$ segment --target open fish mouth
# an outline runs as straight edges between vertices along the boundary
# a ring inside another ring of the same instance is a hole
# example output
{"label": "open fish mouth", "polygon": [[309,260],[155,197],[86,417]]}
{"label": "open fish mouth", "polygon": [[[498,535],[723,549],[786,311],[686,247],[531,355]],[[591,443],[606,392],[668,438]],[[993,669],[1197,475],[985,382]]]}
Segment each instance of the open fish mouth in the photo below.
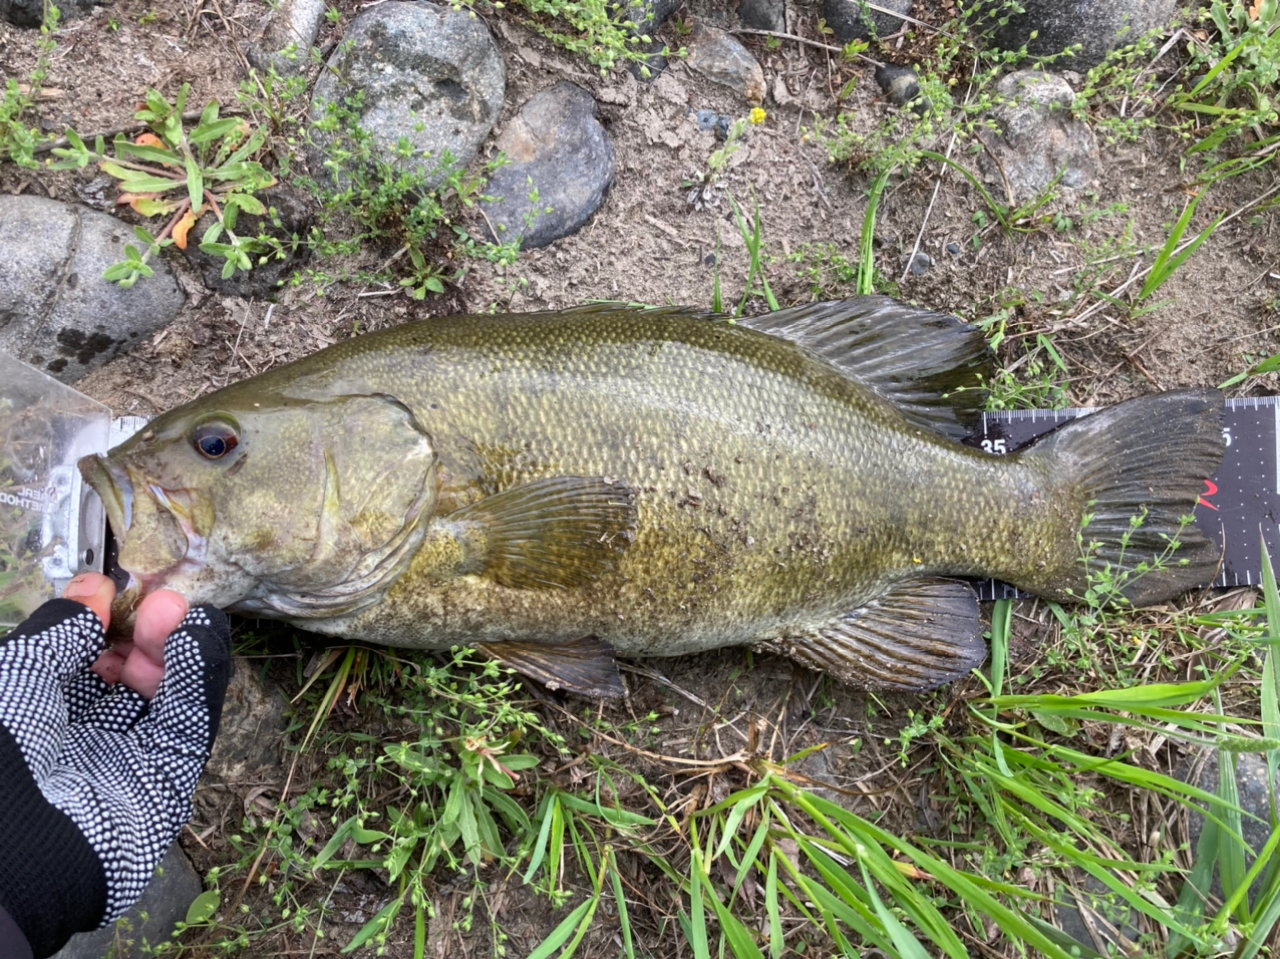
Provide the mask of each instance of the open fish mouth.
{"label": "open fish mouth", "polygon": [[102,456],[82,458],[79,465],[83,477],[102,499],[112,530],[120,547],[119,565],[130,577],[113,604],[114,619],[124,626],[132,619],[132,613],[143,597],[203,568],[208,544],[207,535],[197,527],[194,497],[189,491],[166,489],[129,469]]}

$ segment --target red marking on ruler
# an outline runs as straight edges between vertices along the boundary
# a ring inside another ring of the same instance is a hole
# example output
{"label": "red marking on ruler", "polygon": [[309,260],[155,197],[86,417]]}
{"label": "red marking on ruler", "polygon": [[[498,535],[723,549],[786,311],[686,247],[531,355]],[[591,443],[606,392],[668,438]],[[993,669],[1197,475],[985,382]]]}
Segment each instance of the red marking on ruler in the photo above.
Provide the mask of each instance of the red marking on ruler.
{"label": "red marking on ruler", "polygon": [[1198,498],[1198,503],[1216,511],[1220,509],[1206,498],[1217,494],[1219,487],[1215,483],[1207,479],[1205,481],[1206,490],[1204,494]]}

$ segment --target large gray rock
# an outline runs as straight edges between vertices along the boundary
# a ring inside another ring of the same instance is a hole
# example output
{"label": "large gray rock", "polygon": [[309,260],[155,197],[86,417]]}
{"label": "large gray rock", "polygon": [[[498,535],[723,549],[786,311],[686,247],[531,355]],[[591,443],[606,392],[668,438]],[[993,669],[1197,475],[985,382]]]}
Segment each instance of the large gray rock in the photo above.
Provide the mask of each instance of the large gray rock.
{"label": "large gray rock", "polygon": [[204,773],[204,781],[229,785],[270,778],[278,773],[282,765],[284,731],[288,725],[286,700],[278,690],[259,681],[252,663],[237,658],[226,694],[217,739]]}
{"label": "large gray rock", "polygon": [[156,275],[139,279],[130,290],[102,278],[107,267],[124,259],[126,244],[140,245],[129,225],[107,214],[38,197],[0,195],[0,349],[70,384],[167,324],[185,304],[185,297],[168,266],[156,257],[150,264]]}
{"label": "large gray rock", "polygon": [[176,841],[170,848],[141,898],[125,915],[115,922],[91,932],[74,935],[53,959],[130,959],[151,953],[145,946],[152,947],[169,939],[178,923],[186,919],[189,907],[202,891],[201,879]]}
{"label": "large gray rock", "polygon": [[997,186],[996,196],[1004,196],[1006,182],[1016,204],[1038,197],[1062,173],[1059,186],[1082,190],[1093,184],[1097,175],[1098,153],[1095,135],[1087,125],[1074,119],[1071,114],[1074,93],[1063,78],[1031,69],[1008,74],[997,83],[997,95],[1003,102],[992,111],[992,116],[1000,130],[1000,134],[982,133],[986,149],[980,156],[986,179]]}
{"label": "large gray rock", "polygon": [[823,0],[822,13],[827,25],[833,30],[837,39],[842,43],[874,37],[883,38],[899,31],[906,22],[900,17],[883,11],[888,10],[900,14],[910,14],[914,0],[877,0],[876,5],[884,10],[873,10],[861,0]]}
{"label": "large gray rock", "polygon": [[298,75],[310,65],[310,56],[326,7],[326,0],[283,0],[270,10],[259,23],[253,39],[245,45],[244,52],[251,65],[264,72],[273,67],[282,76]]}
{"label": "large gray rock", "polygon": [[[561,81],[533,96],[505,128],[496,145],[512,162],[493,173],[486,191],[499,199],[483,207],[500,243],[520,238],[524,249],[540,247],[577,231],[599,207],[615,175],[615,150],[609,137],[596,118],[596,102],[588,92],[568,81]],[[530,199],[530,183],[539,196],[536,203]]]}
{"label": "large gray rock", "polygon": [[[1244,813],[1241,820],[1241,833],[1246,845],[1245,856],[1245,871],[1251,868],[1271,835],[1271,797],[1280,787],[1280,783],[1271,784],[1266,759],[1253,753],[1240,753],[1235,755],[1236,781],[1240,806]],[[1206,792],[1219,793],[1219,773],[1217,753],[1208,752],[1187,761],[1178,769],[1178,777],[1184,781],[1193,782]],[[1192,813],[1188,818],[1190,848],[1195,854],[1205,821],[1203,814]],[[1215,868],[1209,893],[1219,905],[1225,898],[1220,876]],[[1249,889],[1249,900],[1253,904],[1263,884],[1260,878]]]}
{"label": "large gray rock", "polygon": [[[0,19],[21,27],[38,27],[43,23],[44,5],[43,0],[0,0]],[[88,13],[96,4],[109,2],[108,0],[60,0],[56,3],[63,21]]]}
{"label": "large gray rock", "polygon": [[[1019,0],[1025,12],[1009,15],[1006,24],[992,23],[990,35],[994,43],[1003,49],[1017,51],[1025,45],[1031,56],[1052,56],[1076,47],[1073,55],[1053,61],[1054,69],[1086,70],[1101,63],[1112,50],[1134,43],[1150,30],[1168,25],[1177,14],[1180,4],[1174,0]],[[964,6],[976,6],[975,0],[965,0]],[[987,0],[983,7],[990,9],[991,3]]]}
{"label": "large gray rock", "polygon": [[[355,121],[372,139],[377,156],[399,169],[423,173],[428,190],[444,181],[452,168],[467,167],[499,117],[505,91],[505,67],[501,54],[483,21],[464,11],[419,0],[412,2],[390,0],[369,8],[357,16],[317,82],[310,111],[312,122],[323,124],[308,155],[313,174],[333,177],[324,162],[337,151],[351,149],[351,137],[342,128],[328,129],[339,107],[352,98],[363,96]],[[348,181],[339,173],[336,183],[343,185]]]}

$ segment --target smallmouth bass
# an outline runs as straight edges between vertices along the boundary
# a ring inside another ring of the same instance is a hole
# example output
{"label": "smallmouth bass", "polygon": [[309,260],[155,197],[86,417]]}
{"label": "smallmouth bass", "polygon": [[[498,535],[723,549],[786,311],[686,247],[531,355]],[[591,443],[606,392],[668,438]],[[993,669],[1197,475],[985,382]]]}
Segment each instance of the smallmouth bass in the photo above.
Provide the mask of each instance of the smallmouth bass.
{"label": "smallmouth bass", "polygon": [[857,685],[922,690],[965,674],[986,657],[976,597],[956,576],[995,577],[1054,600],[1080,598],[1091,574],[1106,571],[1135,605],[1155,602],[1213,580],[1220,548],[1182,521],[1223,457],[1220,392],[1182,389],[1132,400],[1069,423],[1023,452],[1000,458],[958,443],[983,405],[992,358],[980,331],[956,319],[877,297],[861,297],[732,321],[686,310],[592,307],[542,314],[461,316],[421,321],[354,338],[180,406],[104,456],[83,459],[80,470],[103,498],[131,584],[117,600],[122,621],[147,592],[165,587],[239,613],[280,618],[328,635],[420,649],[472,645],[551,685],[597,696],[622,692],[613,655],[670,656],[736,644],[770,648]]}

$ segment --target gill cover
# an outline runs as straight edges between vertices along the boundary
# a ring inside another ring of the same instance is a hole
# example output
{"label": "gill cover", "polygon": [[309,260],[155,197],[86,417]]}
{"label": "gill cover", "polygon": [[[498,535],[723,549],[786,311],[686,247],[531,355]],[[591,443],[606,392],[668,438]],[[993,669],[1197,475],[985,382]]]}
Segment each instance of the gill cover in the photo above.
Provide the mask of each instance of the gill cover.
{"label": "gill cover", "polygon": [[341,396],[330,402],[303,405],[311,432],[320,488],[310,526],[295,534],[312,545],[304,561],[273,568],[270,548],[254,559],[258,584],[250,595],[230,607],[237,612],[270,614],[293,619],[334,616],[353,612],[375,603],[409,563],[423,539],[435,497],[435,455],[430,438],[407,406],[388,394]]}

